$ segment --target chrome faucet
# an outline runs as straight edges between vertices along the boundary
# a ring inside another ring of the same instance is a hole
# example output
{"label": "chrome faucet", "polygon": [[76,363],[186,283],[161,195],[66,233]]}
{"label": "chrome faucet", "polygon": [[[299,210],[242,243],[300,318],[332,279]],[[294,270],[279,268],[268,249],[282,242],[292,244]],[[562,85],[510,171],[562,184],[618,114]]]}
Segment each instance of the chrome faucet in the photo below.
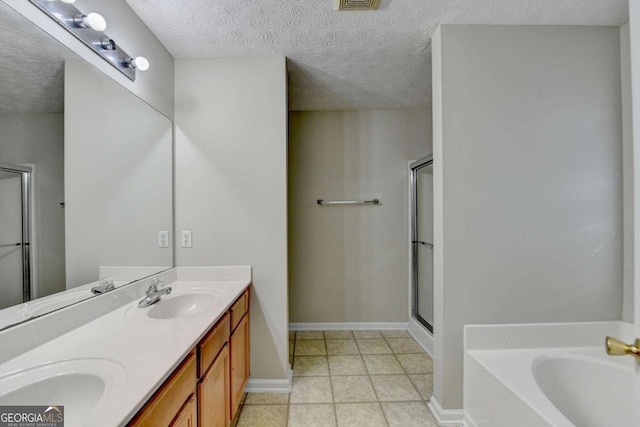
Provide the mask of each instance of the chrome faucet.
{"label": "chrome faucet", "polygon": [[164,282],[165,281],[154,278],[151,282],[151,284],[146,293],[146,297],[139,301],[138,307],[143,308],[148,307],[160,301],[162,295],[166,295],[171,293],[172,289],[171,287],[163,288]]}
{"label": "chrome faucet", "polygon": [[94,294],[102,294],[115,289],[115,285],[114,284],[113,279],[107,277],[105,278],[100,278],[98,286],[91,287],[91,292]]}

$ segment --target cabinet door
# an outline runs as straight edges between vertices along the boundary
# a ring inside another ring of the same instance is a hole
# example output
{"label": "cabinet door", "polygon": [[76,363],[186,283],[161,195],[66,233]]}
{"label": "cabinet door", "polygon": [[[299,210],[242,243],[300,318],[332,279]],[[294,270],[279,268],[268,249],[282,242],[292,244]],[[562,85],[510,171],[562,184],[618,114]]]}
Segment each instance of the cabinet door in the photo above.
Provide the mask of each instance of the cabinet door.
{"label": "cabinet door", "polygon": [[197,427],[197,421],[196,402],[195,395],[192,395],[187,401],[180,411],[177,416],[172,423],[170,427]]}
{"label": "cabinet door", "polygon": [[132,421],[128,425],[128,427],[162,427],[169,426],[184,406],[184,404],[194,393],[196,389],[197,377],[197,366],[195,353],[192,352],[182,364],[160,388]]}
{"label": "cabinet door", "polygon": [[230,419],[234,418],[239,407],[250,372],[249,369],[250,365],[249,348],[249,313],[247,313],[239,323],[238,326],[230,338],[231,364],[231,408]]}
{"label": "cabinet door", "polygon": [[230,362],[229,357],[229,347],[226,343],[206,373],[198,386],[198,396],[199,400],[198,407],[199,413],[200,427],[224,427],[228,426],[229,420],[229,390],[230,392],[229,381]]}

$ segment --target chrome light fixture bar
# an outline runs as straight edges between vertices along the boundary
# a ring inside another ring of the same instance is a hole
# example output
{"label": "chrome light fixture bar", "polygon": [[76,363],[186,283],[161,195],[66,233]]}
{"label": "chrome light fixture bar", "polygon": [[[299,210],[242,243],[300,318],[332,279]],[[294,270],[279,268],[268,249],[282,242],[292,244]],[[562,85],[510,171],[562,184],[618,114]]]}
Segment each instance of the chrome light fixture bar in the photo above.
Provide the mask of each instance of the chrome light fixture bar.
{"label": "chrome light fixture bar", "polygon": [[149,68],[149,62],[143,57],[133,58],[122,49],[103,31],[106,27],[106,22],[103,17],[95,13],[84,14],[73,5],[73,0],[28,0],[100,56],[131,80],[135,81],[137,69],[143,71]]}

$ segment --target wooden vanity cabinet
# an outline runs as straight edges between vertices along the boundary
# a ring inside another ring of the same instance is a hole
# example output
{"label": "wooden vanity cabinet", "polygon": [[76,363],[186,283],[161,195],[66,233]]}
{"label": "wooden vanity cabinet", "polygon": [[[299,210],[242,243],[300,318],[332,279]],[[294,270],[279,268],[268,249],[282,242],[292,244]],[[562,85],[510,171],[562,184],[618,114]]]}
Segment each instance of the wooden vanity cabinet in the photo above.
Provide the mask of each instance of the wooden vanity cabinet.
{"label": "wooden vanity cabinet", "polygon": [[230,418],[233,419],[235,417],[243,396],[246,385],[250,374],[249,359],[249,315],[246,313],[233,332],[230,339],[231,345],[231,413]]}
{"label": "wooden vanity cabinet", "polygon": [[181,364],[128,425],[130,427],[228,427],[237,413],[249,376],[249,290],[247,289],[233,304],[230,310],[212,327]]}
{"label": "wooden vanity cabinet", "polygon": [[184,406],[190,399],[194,397],[197,381],[196,362],[196,355],[193,350],[181,365],[174,372],[170,377],[154,395],[130,423],[129,426],[144,427],[174,426],[174,419],[181,413]]}
{"label": "wooden vanity cabinet", "polygon": [[191,395],[178,414],[175,419],[172,423],[170,427],[197,427],[197,404],[195,395]]}

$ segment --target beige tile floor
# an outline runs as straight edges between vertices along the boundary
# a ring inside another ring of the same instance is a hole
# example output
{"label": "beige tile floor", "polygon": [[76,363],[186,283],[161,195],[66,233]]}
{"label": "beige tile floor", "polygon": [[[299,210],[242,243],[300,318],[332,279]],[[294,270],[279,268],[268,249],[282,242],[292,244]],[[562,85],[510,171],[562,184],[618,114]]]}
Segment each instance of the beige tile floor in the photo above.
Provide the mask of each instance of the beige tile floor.
{"label": "beige tile floor", "polygon": [[236,427],[388,427],[437,427],[425,404],[432,394],[432,360],[406,331],[305,331],[290,333],[290,362],[293,368],[293,393],[248,393]]}

